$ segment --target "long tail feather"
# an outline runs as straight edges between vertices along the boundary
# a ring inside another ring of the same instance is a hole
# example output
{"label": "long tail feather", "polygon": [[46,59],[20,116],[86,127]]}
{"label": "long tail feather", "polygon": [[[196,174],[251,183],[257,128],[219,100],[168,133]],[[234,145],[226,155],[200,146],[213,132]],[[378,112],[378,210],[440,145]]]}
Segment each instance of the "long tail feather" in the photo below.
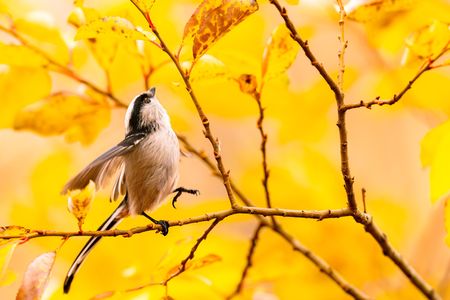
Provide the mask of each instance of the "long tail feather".
{"label": "long tail feather", "polygon": [[[100,236],[92,236],[85,245],[80,252],[73,263],[68,272],[65,279],[64,284],[64,293],[68,293],[75,275],[89,253],[102,237]],[[121,203],[105,222],[98,228],[98,231],[108,230],[114,228],[123,218],[126,214],[127,204],[127,199],[126,195],[124,199]]]}

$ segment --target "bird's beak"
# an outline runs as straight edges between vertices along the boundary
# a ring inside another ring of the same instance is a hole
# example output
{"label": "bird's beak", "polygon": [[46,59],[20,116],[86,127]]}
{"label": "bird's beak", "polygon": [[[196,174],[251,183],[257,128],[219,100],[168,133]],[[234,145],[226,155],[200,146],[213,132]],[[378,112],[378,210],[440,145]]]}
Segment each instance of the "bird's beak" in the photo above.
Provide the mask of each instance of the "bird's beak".
{"label": "bird's beak", "polygon": [[154,97],[156,92],[156,88],[154,87],[153,87],[149,89],[147,93],[151,99],[152,98]]}

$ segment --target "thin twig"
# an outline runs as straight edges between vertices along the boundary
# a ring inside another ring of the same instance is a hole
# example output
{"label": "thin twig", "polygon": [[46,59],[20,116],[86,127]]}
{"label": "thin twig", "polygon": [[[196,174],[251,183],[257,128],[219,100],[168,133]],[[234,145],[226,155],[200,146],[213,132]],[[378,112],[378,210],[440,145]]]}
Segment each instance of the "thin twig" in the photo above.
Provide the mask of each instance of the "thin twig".
{"label": "thin twig", "polygon": [[[269,180],[270,172],[268,168],[267,157],[267,150],[266,152],[267,145],[267,141],[268,137],[263,125],[264,121],[265,113],[265,108],[263,108],[261,100],[262,90],[258,91],[260,92],[255,92],[253,96],[256,101],[258,106],[259,116],[257,122],[257,127],[260,134],[261,139],[261,143],[260,147],[262,159],[263,178],[262,183],[264,190],[266,202],[267,207],[271,208],[272,207],[270,194],[269,189]],[[275,225],[276,223],[275,219],[272,215],[271,220]]]}
{"label": "thin twig", "polygon": [[413,84],[426,72],[442,65],[438,65],[436,66],[432,64],[437,61],[437,60],[450,50],[449,45],[449,41],[444,48],[434,57],[427,60],[424,63],[419,69],[415,76],[413,77],[399,93],[394,95],[391,99],[387,100],[381,100],[380,97],[377,97],[373,100],[366,102],[361,100],[359,103],[353,104],[344,105],[341,110],[345,111],[357,108],[364,107],[370,109],[373,105],[377,105],[381,106],[386,105],[392,105],[398,102],[404,95],[408,90],[412,88]]}
{"label": "thin twig", "polygon": [[188,262],[188,261],[193,259],[195,255],[195,253],[202,242],[206,239],[208,235],[221,220],[222,219],[215,219],[213,223],[209,226],[197,240],[197,241],[190,251],[189,255],[184,259],[181,262],[176,272],[175,272],[168,277],[163,283],[163,284],[167,286],[168,282],[182,273],[186,270],[186,266]]}
{"label": "thin twig", "polygon": [[[264,216],[278,216],[285,217],[304,218],[320,220],[332,218],[339,218],[352,216],[352,212],[348,208],[344,208],[331,210],[296,210],[275,208],[240,206],[231,209],[209,213],[202,215],[181,220],[168,221],[168,225],[171,227],[203,222],[209,221],[213,219],[221,220],[236,214],[242,214]],[[161,230],[162,226],[151,223],[145,226],[137,227],[126,230],[119,230],[117,229],[101,231],[76,231],[72,232],[68,231],[38,230],[30,230],[30,232],[22,235],[4,235],[0,236],[0,240],[14,239],[18,239],[22,238],[29,239],[52,236],[68,237],[77,236],[100,236],[104,237],[109,236],[122,236],[129,237],[135,234],[155,230]]]}
{"label": "thin twig", "polygon": [[338,38],[341,44],[341,48],[338,52],[339,63],[338,82],[339,87],[342,92],[344,88],[344,86],[345,60],[345,51],[348,45],[348,41],[346,40],[345,39],[345,23],[346,13],[344,7],[344,6],[341,0],[337,0],[339,11],[340,18],[339,20],[340,34]]}
{"label": "thin twig", "polygon": [[249,271],[253,264],[253,257],[259,238],[260,233],[262,228],[263,228],[263,226],[260,222],[256,228],[254,233],[251,239],[250,240],[250,247],[247,254],[246,260],[246,264],[243,270],[239,281],[233,293],[227,297],[227,299],[231,299],[237,295],[241,293],[244,283],[245,280]]}
{"label": "thin twig", "polygon": [[366,204],[366,189],[364,188],[363,187],[361,191],[362,195],[363,208],[363,212],[366,213],[367,213]]}

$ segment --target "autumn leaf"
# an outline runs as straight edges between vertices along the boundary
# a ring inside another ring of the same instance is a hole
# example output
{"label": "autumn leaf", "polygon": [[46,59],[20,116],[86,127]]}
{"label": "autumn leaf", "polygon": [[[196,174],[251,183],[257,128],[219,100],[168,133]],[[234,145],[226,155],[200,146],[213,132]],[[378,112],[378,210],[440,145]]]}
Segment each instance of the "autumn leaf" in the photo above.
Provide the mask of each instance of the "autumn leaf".
{"label": "autumn leaf", "polygon": [[84,96],[58,93],[25,108],[17,114],[14,123],[15,130],[31,130],[45,136],[65,134],[66,139],[70,142],[79,141],[83,144],[89,144],[95,139],[100,131],[109,123],[110,115],[110,108],[108,104],[104,102],[98,102]]}
{"label": "autumn leaf", "polygon": [[105,36],[108,38],[112,38],[116,37],[124,39],[151,41],[155,42],[157,39],[153,33],[139,29],[133,25],[130,21],[124,18],[112,16],[110,17],[103,17],[92,21],[88,23],[83,25],[79,28],[75,37],[75,40],[88,39],[96,38],[100,36]]}
{"label": "autumn leaf", "polygon": [[51,79],[47,71],[42,69],[14,66],[4,66],[4,68],[0,67],[0,90],[1,98],[0,121],[0,128],[12,127],[16,114],[24,107],[44,97],[48,96],[51,90]]}
{"label": "autumn leaf", "polygon": [[8,241],[10,242],[0,244],[0,286],[8,285],[9,281],[8,274],[11,274],[9,270],[8,269],[8,265],[16,246],[17,246],[18,242],[17,241],[11,242],[11,240]]}
{"label": "autumn leaf", "polygon": [[30,231],[30,230],[21,226],[12,225],[10,226],[2,226],[0,227],[0,246],[2,246],[10,242],[13,239],[7,239],[1,238],[3,236],[11,236],[26,237],[26,236]]}
{"label": "autumn leaf", "polygon": [[248,94],[253,95],[257,90],[258,85],[256,76],[252,74],[242,74],[242,75],[238,77],[237,81],[242,92]]}
{"label": "autumn leaf", "polygon": [[409,37],[405,41],[407,48],[403,56],[403,62],[407,62],[410,56],[416,57],[420,59],[431,58],[435,56],[441,52],[444,48],[449,46],[450,36],[450,28],[448,24],[435,20],[430,25],[426,26],[415,32]]}
{"label": "autumn leaf", "polygon": [[366,22],[371,21],[375,19],[379,16],[385,17],[388,14],[397,13],[409,9],[411,5],[414,0],[350,0],[345,6],[344,8],[349,19],[360,22]]}
{"label": "autumn leaf", "polygon": [[[229,76],[229,72],[225,64],[217,58],[213,56],[206,54],[199,58],[199,60],[195,64],[190,74],[190,78],[192,82],[199,81],[213,81],[226,78]],[[190,66],[192,66],[191,61],[187,65],[186,71],[190,72]]]}
{"label": "autumn leaf", "polygon": [[16,20],[14,23],[14,31],[20,32],[20,36],[29,44],[39,49],[48,55],[52,57],[52,59],[64,65],[69,62],[69,50],[68,46],[57,27],[54,26],[51,15],[44,13],[34,13],[25,18]]}
{"label": "autumn leaf", "polygon": [[155,2],[155,0],[131,0],[131,1],[144,15],[149,16],[151,8],[152,8]]}
{"label": "autumn leaf", "polygon": [[94,181],[89,181],[89,184],[85,188],[81,190],[77,189],[78,190],[69,191],[67,195],[68,197],[68,207],[70,212],[77,218],[79,230],[82,231],[82,226],[89,210],[92,199],[95,198],[95,191],[96,187]]}
{"label": "autumn leaf", "polygon": [[290,31],[286,28],[285,24],[280,24],[273,32],[266,45],[263,56],[262,63],[262,77],[265,82],[285,72],[293,63],[299,51],[299,45],[290,37]]}
{"label": "autumn leaf", "polygon": [[184,30],[183,42],[189,39],[193,39],[193,55],[194,59],[202,55],[217,41],[229,31],[258,9],[258,5],[256,0],[224,0],[220,1],[216,0],[212,1],[204,0],[196,10],[187,23]]}
{"label": "autumn leaf", "polygon": [[433,203],[445,196],[450,192],[450,178],[449,174],[450,166],[450,121],[448,121],[431,130],[424,138],[421,143],[421,158],[423,166],[430,168],[430,196]]}
{"label": "autumn leaf", "polygon": [[56,252],[52,251],[53,252],[48,252],[41,255],[32,261],[25,272],[21,287],[20,288],[17,295],[16,300],[23,300],[40,299],[46,287],[55,260]]}
{"label": "autumn leaf", "polygon": [[43,67],[48,65],[48,61],[39,54],[29,48],[24,46],[18,45],[5,44],[0,42],[0,64],[5,64],[13,66],[26,67],[34,68]]}

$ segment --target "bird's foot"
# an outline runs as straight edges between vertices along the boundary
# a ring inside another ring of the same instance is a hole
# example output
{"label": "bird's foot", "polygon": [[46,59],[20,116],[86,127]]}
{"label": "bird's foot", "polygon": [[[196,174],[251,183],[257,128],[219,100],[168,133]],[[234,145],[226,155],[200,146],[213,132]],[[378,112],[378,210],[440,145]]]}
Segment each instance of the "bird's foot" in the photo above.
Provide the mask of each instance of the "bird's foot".
{"label": "bird's foot", "polygon": [[166,236],[168,234],[170,225],[169,225],[168,221],[164,220],[157,220],[153,218],[144,212],[141,214],[152,222],[157,225],[159,225],[163,228],[159,231],[161,232],[163,236]]}
{"label": "bird's foot", "polygon": [[200,193],[200,191],[196,189],[187,189],[183,187],[179,187],[172,192],[176,194],[172,200],[172,205],[175,209],[176,208],[175,204],[178,199],[181,195],[182,193],[186,193],[198,196]]}

